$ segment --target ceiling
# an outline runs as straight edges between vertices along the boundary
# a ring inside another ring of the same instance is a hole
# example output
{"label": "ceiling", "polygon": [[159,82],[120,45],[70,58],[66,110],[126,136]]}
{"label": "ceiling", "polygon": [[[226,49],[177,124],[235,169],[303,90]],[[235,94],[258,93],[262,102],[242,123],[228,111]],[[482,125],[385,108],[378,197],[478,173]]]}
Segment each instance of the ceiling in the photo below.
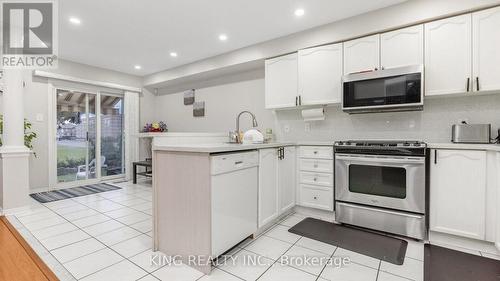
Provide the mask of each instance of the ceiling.
{"label": "ceiling", "polygon": [[[218,0],[59,0],[59,56],[64,59],[141,76],[168,69],[185,64],[314,27],[399,3],[405,0],[219,0]],[[303,9],[305,13],[301,18],[295,15],[296,9]],[[226,34],[228,38],[225,42],[219,40],[219,34]],[[70,22],[71,16],[82,22],[76,25]],[[176,52],[179,56],[171,57],[170,52]],[[142,69],[135,69],[136,64]]]}

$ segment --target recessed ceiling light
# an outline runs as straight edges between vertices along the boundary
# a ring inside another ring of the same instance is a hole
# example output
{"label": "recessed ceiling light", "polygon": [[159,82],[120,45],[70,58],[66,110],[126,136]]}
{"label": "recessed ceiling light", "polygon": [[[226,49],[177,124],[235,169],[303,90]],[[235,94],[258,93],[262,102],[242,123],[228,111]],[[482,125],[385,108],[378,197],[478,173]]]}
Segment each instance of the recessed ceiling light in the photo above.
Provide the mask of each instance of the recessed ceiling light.
{"label": "recessed ceiling light", "polygon": [[139,70],[143,68],[139,65],[136,65],[133,67],[137,70]]}
{"label": "recessed ceiling light", "polygon": [[69,20],[72,24],[79,25],[81,24],[81,20],[78,18],[74,17],[70,17]]}
{"label": "recessed ceiling light", "polygon": [[220,34],[219,36],[219,40],[222,41],[226,41],[228,38],[226,34]]}
{"label": "recessed ceiling light", "polygon": [[176,57],[179,55],[175,52],[171,52],[170,55],[172,57]]}
{"label": "recessed ceiling light", "polygon": [[299,9],[295,10],[294,14],[298,17],[300,17],[304,15],[305,13],[304,9]]}

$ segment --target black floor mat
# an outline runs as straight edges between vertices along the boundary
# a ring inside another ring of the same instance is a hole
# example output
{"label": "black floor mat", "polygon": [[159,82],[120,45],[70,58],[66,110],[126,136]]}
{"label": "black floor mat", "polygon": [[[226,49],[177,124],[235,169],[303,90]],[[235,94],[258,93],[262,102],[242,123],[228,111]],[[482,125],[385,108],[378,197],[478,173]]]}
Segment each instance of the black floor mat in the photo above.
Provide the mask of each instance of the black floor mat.
{"label": "black floor mat", "polygon": [[407,241],[372,232],[359,229],[347,226],[340,225],[312,218],[307,218],[302,221],[288,230],[289,232],[339,247],[391,263],[398,265],[403,265],[408,242]]}
{"label": "black floor mat", "polygon": [[427,244],[424,249],[424,281],[500,281],[500,261],[449,249],[433,245]]}

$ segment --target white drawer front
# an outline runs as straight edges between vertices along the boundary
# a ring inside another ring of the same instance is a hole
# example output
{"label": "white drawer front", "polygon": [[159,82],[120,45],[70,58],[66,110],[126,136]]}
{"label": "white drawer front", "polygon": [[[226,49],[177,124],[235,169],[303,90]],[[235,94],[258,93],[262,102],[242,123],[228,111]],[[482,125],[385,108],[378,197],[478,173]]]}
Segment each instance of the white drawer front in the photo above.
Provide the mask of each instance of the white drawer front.
{"label": "white drawer front", "polygon": [[326,210],[333,211],[333,189],[323,188],[324,187],[313,186],[301,184],[300,187],[300,205],[307,207],[316,208]]}
{"label": "white drawer front", "polygon": [[321,172],[326,173],[333,173],[333,160],[315,159],[302,158],[299,160],[299,164],[300,170],[305,171]]}
{"label": "white drawer front", "polygon": [[301,146],[300,149],[300,157],[307,158],[328,159],[333,159],[333,147],[331,146]]}
{"label": "white drawer front", "polygon": [[333,187],[333,174],[323,173],[305,172],[301,171],[300,174],[300,183],[307,184],[316,185],[320,185],[325,186],[331,188]]}

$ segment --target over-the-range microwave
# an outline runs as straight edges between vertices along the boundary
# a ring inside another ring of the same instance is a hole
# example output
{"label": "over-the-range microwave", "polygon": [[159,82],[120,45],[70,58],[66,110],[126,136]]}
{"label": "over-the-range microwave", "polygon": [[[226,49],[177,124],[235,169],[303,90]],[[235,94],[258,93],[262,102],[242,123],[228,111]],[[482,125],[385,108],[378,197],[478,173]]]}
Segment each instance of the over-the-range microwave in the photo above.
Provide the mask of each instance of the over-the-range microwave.
{"label": "over-the-range microwave", "polygon": [[342,110],[349,113],[362,113],[371,112],[423,110],[424,88],[424,69],[423,65],[410,66],[364,72],[349,74],[344,76],[342,80],[343,84],[342,103]]}

